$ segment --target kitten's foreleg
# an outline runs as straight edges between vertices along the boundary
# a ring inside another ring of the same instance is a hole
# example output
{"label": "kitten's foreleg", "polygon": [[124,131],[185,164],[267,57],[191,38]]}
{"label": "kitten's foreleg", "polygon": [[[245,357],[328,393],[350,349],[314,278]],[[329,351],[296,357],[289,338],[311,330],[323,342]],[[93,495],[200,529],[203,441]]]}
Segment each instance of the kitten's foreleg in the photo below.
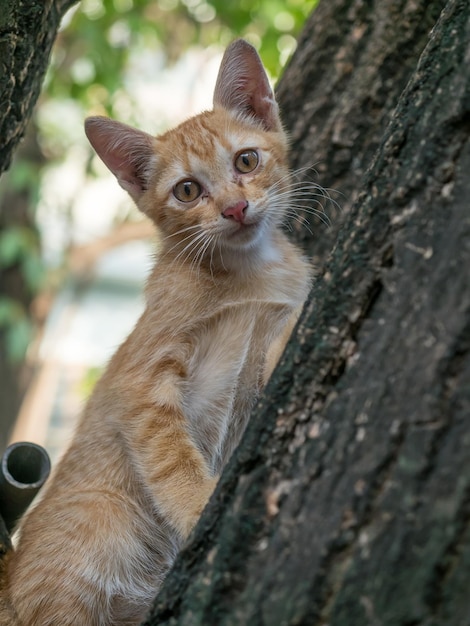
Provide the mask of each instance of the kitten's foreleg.
{"label": "kitten's foreleg", "polygon": [[153,496],[158,511],[179,533],[184,540],[195,525],[217,482],[217,477],[212,476],[206,461],[189,436],[186,418],[181,408],[175,403],[161,403],[146,407],[139,417],[138,423],[132,430],[133,436],[130,448],[135,450],[134,462],[145,483]]}

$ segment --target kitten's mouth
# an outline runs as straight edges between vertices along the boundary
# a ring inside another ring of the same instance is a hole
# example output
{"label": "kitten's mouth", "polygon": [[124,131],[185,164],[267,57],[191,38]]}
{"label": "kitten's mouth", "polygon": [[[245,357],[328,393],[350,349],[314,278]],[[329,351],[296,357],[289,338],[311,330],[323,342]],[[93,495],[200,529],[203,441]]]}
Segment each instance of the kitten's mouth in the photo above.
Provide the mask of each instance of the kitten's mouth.
{"label": "kitten's mouth", "polygon": [[227,234],[228,238],[233,238],[243,236],[256,230],[259,226],[259,222],[250,222],[252,223],[244,222],[240,222],[236,224],[236,228],[232,230],[233,231]]}
{"label": "kitten's mouth", "polygon": [[233,226],[229,231],[225,233],[225,239],[227,243],[237,246],[252,245],[259,236],[261,229],[261,224],[260,220],[255,222],[243,222],[235,224]]}

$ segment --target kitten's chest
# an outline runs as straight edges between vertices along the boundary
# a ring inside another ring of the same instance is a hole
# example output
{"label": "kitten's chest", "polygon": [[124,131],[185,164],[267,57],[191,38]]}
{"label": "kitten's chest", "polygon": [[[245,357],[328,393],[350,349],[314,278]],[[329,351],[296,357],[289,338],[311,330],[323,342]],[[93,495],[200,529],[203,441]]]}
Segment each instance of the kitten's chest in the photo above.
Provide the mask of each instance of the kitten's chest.
{"label": "kitten's chest", "polygon": [[288,313],[286,307],[261,303],[252,303],[222,311],[198,330],[189,366],[185,394],[185,408],[192,437],[213,466],[226,460],[220,457],[226,456],[237,443],[261,388],[267,350],[274,337],[279,333]]}

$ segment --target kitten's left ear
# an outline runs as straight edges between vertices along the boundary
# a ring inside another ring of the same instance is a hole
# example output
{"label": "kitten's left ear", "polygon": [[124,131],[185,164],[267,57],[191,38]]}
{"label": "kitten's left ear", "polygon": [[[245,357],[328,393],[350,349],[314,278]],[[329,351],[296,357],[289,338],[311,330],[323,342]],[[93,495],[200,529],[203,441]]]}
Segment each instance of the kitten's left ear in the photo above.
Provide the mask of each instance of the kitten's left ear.
{"label": "kitten's left ear", "polygon": [[217,80],[214,95],[214,107],[219,106],[245,114],[261,122],[266,130],[278,131],[282,129],[277,105],[264,68],[255,48],[243,40],[239,39],[231,43],[226,50],[222,61]]}
{"label": "kitten's left ear", "polygon": [[103,117],[90,117],[85,120],[85,132],[90,142],[100,158],[116,177],[119,183],[131,196],[136,203],[147,188],[147,182],[149,166],[155,154],[154,149],[154,138],[146,133],[111,119]]}

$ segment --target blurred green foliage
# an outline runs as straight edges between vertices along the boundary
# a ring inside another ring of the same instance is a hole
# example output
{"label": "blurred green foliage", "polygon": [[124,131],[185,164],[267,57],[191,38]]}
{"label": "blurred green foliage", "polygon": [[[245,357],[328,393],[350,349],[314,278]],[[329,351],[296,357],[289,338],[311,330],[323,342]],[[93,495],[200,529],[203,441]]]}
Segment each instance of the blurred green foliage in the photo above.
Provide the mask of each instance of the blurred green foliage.
{"label": "blurred green foliage", "polygon": [[238,2],[223,0],[82,0],[66,17],[65,26],[58,37],[50,70],[47,91],[48,97],[70,97],[88,106],[100,105],[112,115],[113,97],[122,87],[122,77],[129,59],[130,50],[134,53],[140,49],[163,49],[169,64],[177,60],[188,47],[195,44],[205,47],[215,44],[225,47],[234,37],[244,37],[257,47],[265,65],[274,78],[278,76],[282,66],[295,46],[295,39],[306,18],[318,0],[242,0]]}
{"label": "blurred green foliage", "polygon": [[[13,226],[0,231],[0,275],[14,265],[18,265],[23,279],[24,285],[28,293],[33,295],[39,291],[44,275],[44,269],[40,256],[37,244],[37,236],[34,230],[28,227]],[[20,362],[23,358],[33,334],[33,327],[25,305],[19,300],[4,294],[0,291],[0,331],[4,331],[6,344],[5,348],[9,359],[14,363]]]}
{"label": "blurred green foliage", "polygon": [[33,336],[32,326],[24,308],[20,303],[12,298],[0,295],[0,330],[5,330],[5,347],[7,355],[12,363],[20,363]]}
{"label": "blurred green foliage", "polygon": [[[9,225],[0,229],[0,276],[4,278],[9,275],[8,283],[15,283],[12,294],[0,287],[0,332],[4,338],[4,348],[11,363],[21,363],[33,334],[33,329],[25,301],[37,293],[43,284],[44,268],[42,263],[38,232],[34,225],[28,223],[28,219],[22,214],[25,198],[28,205],[33,205],[37,202],[39,185],[38,170],[34,162],[24,158],[15,160],[11,169],[2,180],[2,191],[8,192],[1,194],[1,201],[9,205],[5,212],[13,216],[15,221],[9,224],[6,217],[2,215],[2,222]],[[13,214],[16,205],[14,200],[18,200],[20,215]],[[15,277],[21,275],[21,286],[17,286]]]}
{"label": "blurred green foliage", "polygon": [[43,274],[38,247],[38,242],[36,233],[30,228],[25,226],[12,226],[0,233],[0,269],[4,270],[14,264],[20,264],[22,273],[27,289],[34,294],[40,286]]}

